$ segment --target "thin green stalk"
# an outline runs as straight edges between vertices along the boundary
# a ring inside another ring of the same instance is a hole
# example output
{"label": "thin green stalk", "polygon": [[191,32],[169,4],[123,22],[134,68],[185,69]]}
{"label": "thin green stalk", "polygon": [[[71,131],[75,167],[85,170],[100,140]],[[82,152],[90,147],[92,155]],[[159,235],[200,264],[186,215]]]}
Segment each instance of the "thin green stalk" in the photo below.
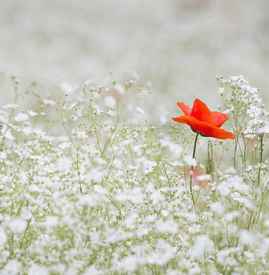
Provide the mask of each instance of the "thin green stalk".
{"label": "thin green stalk", "polygon": [[207,170],[206,168],[208,175],[209,173],[212,177],[213,180],[214,176],[213,178],[214,171],[214,166],[213,157],[214,159],[213,145],[211,141],[208,141],[207,154]]}
{"label": "thin green stalk", "polygon": [[257,183],[258,181],[258,186],[260,185],[261,177],[262,164],[263,160],[263,141],[264,135],[261,135],[260,138],[260,152],[259,165],[258,172],[258,176]]}
{"label": "thin green stalk", "polygon": [[[192,186],[192,180],[193,176],[192,174],[193,172],[193,168],[195,167],[191,166],[191,172],[190,179],[189,188],[191,196],[192,202],[195,209],[195,202]],[[195,138],[193,150],[192,158],[195,159],[196,151],[197,143],[199,135],[198,133],[197,133]]]}
{"label": "thin green stalk", "polygon": [[195,159],[196,153],[197,142],[198,140],[199,135],[197,132],[195,139],[193,151],[192,158]]}
{"label": "thin green stalk", "polygon": [[77,175],[79,183],[80,194],[81,193],[83,193],[82,186],[81,177],[80,168],[80,164],[79,155],[78,148],[76,148],[76,165]]}
{"label": "thin green stalk", "polygon": [[247,144],[246,139],[244,135],[242,135],[243,145],[244,146],[243,153],[243,163],[244,169],[246,169],[247,159]]}
{"label": "thin green stalk", "polygon": [[[261,135],[260,138],[260,142],[259,151],[260,149],[259,162],[258,174],[257,181],[257,185],[260,186],[261,182],[261,175],[263,159],[264,143],[263,144],[264,139],[264,135]],[[256,215],[253,220],[253,225],[255,222],[257,223],[259,219],[262,212],[263,207],[265,198],[265,190],[261,190],[261,194],[259,208]],[[261,189],[265,189],[263,188],[261,187]]]}
{"label": "thin green stalk", "polygon": [[22,249],[23,247],[26,236],[27,233],[30,227],[30,226],[32,219],[31,218],[27,221],[27,225],[22,237],[20,241],[19,248]]}
{"label": "thin green stalk", "polygon": [[234,152],[233,156],[234,166],[235,170],[237,167],[237,157],[238,143],[238,135],[236,135],[235,139]]}
{"label": "thin green stalk", "polygon": [[81,178],[80,167],[80,163],[78,147],[75,143],[73,138],[69,131],[67,126],[66,125],[64,118],[64,114],[62,110],[60,108],[59,110],[61,115],[62,121],[62,125],[63,129],[67,136],[69,140],[72,145],[72,146],[75,150],[76,159],[75,160],[75,165],[77,172],[77,177],[78,177],[80,193],[83,193],[82,186]]}

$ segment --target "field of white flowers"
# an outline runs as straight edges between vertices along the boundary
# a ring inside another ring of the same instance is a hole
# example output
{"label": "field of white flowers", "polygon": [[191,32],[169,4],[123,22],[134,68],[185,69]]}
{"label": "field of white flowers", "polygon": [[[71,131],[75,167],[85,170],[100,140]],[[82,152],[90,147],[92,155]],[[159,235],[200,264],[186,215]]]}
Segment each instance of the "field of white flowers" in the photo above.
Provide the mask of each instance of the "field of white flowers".
{"label": "field of white flowers", "polygon": [[240,275],[269,274],[269,95],[268,12],[268,0],[253,1],[175,0],[164,1],[144,0],[26,0],[7,0],[0,3],[0,275],[118,275],[125,274],[148,275],[214,274]]}
{"label": "field of white flowers", "polygon": [[[202,137],[198,140],[196,159],[192,159],[192,148],[195,135],[189,128],[171,121],[171,117],[177,113],[176,108],[167,121],[164,117],[159,124],[144,119],[152,114],[136,105],[140,102],[153,97],[148,88],[135,80],[119,83],[114,80],[108,86],[97,86],[87,81],[74,91],[68,90],[63,98],[56,100],[38,95],[36,83],[16,97],[16,102],[1,106],[0,115],[1,130],[0,143],[0,274],[175,274],[265,274],[269,269],[268,154],[268,114],[257,89],[250,86],[244,77],[218,78],[219,89],[218,93],[222,101],[220,109],[230,116],[225,126],[237,136],[234,140],[221,141],[212,138]],[[32,109],[23,107],[27,96],[36,100]],[[19,79],[11,77],[15,95],[19,88]]]}

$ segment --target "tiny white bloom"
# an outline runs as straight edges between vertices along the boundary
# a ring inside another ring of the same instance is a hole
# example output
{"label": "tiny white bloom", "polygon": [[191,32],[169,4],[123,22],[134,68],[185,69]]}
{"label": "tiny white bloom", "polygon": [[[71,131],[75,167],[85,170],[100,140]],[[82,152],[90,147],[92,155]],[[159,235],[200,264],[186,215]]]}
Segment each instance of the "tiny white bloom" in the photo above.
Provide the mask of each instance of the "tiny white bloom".
{"label": "tiny white bloom", "polygon": [[70,171],[70,170],[72,166],[72,161],[69,159],[65,157],[58,159],[57,163],[57,167],[59,171],[66,172]]}
{"label": "tiny white bloom", "polygon": [[33,264],[30,268],[28,274],[31,275],[37,275],[35,274],[42,275],[48,275],[49,273],[49,272],[46,268],[36,264]]}
{"label": "tiny white bloom", "polygon": [[47,99],[43,99],[43,103],[46,105],[51,106],[55,106],[56,104],[56,102],[52,100]]}
{"label": "tiny white bloom", "polygon": [[7,239],[5,232],[1,226],[0,228],[0,247],[4,245]]}
{"label": "tiny white bloom", "polygon": [[115,99],[111,96],[106,96],[105,99],[105,105],[110,108],[112,109],[115,108],[116,103]]}
{"label": "tiny white bloom", "polygon": [[190,255],[194,258],[198,258],[198,259],[204,256],[204,255],[212,252],[214,248],[214,244],[207,235],[201,235],[196,238],[196,239],[193,246],[190,250]]}
{"label": "tiny white bloom", "polygon": [[184,156],[184,162],[189,166],[193,166],[194,168],[197,164],[196,160],[189,155],[185,155],[187,156]]}
{"label": "tiny white bloom", "polygon": [[8,225],[11,230],[14,234],[20,234],[24,232],[26,228],[27,224],[28,223],[24,220],[19,218],[15,219],[14,219],[10,221]]}
{"label": "tiny white bloom", "polygon": [[18,122],[22,122],[28,120],[29,118],[27,114],[25,113],[19,113],[15,116],[14,120]]}

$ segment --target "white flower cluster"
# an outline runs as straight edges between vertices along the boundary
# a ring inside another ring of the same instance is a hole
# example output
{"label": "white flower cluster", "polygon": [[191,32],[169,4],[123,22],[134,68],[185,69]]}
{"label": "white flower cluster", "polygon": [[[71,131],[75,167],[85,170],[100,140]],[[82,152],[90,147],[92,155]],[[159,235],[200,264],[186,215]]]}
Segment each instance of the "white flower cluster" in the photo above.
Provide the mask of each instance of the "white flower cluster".
{"label": "white flower cluster", "polygon": [[[21,110],[19,105],[0,109],[0,119],[3,126],[0,136],[0,274],[85,274],[261,274],[269,269],[268,255],[269,251],[269,217],[264,210],[262,219],[254,219],[260,207],[252,189],[241,177],[219,172],[215,179],[214,188],[197,188],[197,212],[193,208],[186,179],[187,172],[181,171],[184,165],[188,167],[196,164],[193,159],[188,157],[188,147],[190,139],[183,135],[171,125],[163,128],[154,127],[147,124],[128,124],[126,119],[121,120],[120,101],[103,96],[99,88],[82,85],[76,96],[59,103],[45,100],[45,105],[32,111]],[[46,120],[51,109],[55,110],[54,121]],[[49,132],[55,127],[62,129],[55,134]],[[205,175],[198,175],[204,180]]]}
{"label": "white flower cluster", "polygon": [[224,99],[224,102],[226,107],[236,120],[236,124],[234,126],[236,131],[241,131],[244,135],[248,136],[264,134],[269,132],[269,113],[266,111],[265,106],[257,88],[251,86],[248,82],[244,77],[240,75],[241,76],[233,76],[226,79],[219,77],[218,79],[221,86],[219,92]]}

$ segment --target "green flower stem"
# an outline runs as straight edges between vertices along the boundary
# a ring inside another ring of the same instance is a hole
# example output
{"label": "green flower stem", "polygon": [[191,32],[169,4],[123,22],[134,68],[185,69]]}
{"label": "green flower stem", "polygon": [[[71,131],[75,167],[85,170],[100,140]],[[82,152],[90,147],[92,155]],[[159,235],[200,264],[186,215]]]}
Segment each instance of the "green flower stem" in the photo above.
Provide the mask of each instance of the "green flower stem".
{"label": "green flower stem", "polygon": [[[260,186],[261,182],[261,175],[263,159],[264,143],[264,135],[262,135],[258,138],[260,138],[260,142],[259,151],[260,149],[259,163],[258,172],[257,185]],[[264,185],[263,188],[261,188],[261,194],[260,199],[259,208],[256,215],[253,220],[253,224],[258,222],[259,219],[261,215],[263,209],[265,197],[265,190],[263,190],[262,189],[264,189]]]}
{"label": "green flower stem", "polygon": [[260,185],[261,177],[262,164],[263,160],[263,141],[264,135],[261,135],[260,138],[260,154],[259,165],[258,172],[258,176],[257,183],[258,181],[258,186]]}
{"label": "green flower stem", "polygon": [[239,139],[238,141],[238,136],[236,133],[234,148],[233,159],[234,165],[234,169],[237,169],[237,155],[238,145]]}
{"label": "green flower stem", "polygon": [[212,176],[212,180],[214,177],[214,160],[213,162],[214,155],[213,148],[213,144],[209,139],[208,143],[207,152],[207,174],[209,174]]}
{"label": "green flower stem", "polygon": [[[191,196],[192,202],[195,209],[195,202],[192,186],[192,182],[193,174],[192,176],[193,168],[195,167],[191,166],[191,172],[190,179],[189,188]],[[198,133],[197,133],[195,138],[193,150],[192,158],[195,159],[196,151],[197,143],[199,135]]]}

